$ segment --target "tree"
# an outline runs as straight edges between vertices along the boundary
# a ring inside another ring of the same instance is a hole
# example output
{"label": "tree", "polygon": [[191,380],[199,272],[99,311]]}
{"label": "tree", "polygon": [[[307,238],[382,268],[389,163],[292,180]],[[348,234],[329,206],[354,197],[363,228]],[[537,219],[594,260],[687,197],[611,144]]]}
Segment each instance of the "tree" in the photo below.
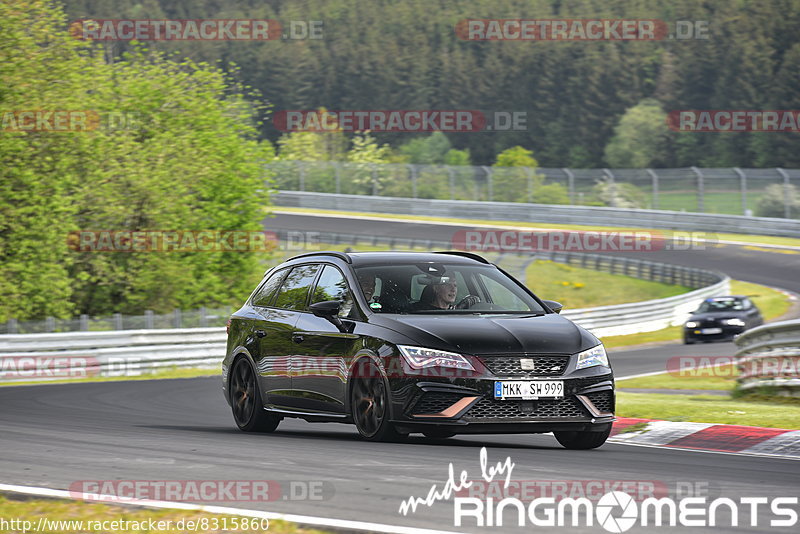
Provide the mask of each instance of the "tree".
{"label": "tree", "polygon": [[609,166],[623,168],[643,168],[662,165],[667,159],[668,146],[670,133],[666,121],[667,116],[657,101],[653,99],[645,99],[635,106],[627,110],[614,130],[614,136],[605,148],[605,159]]}

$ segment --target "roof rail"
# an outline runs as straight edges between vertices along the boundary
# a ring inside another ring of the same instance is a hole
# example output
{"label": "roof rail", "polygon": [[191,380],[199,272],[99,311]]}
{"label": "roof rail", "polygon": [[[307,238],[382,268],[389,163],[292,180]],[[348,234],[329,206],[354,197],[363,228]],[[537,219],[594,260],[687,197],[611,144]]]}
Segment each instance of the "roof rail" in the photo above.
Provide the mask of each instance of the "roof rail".
{"label": "roof rail", "polygon": [[475,260],[485,264],[490,264],[490,262],[481,256],[477,254],[469,252],[461,251],[436,251],[433,253],[440,254],[446,254],[460,256]]}
{"label": "roof rail", "polygon": [[333,256],[342,260],[348,263],[352,263],[352,258],[347,254],[343,252],[335,251],[317,251],[315,252],[309,252],[297,255],[290,258],[284,261],[289,261],[294,260],[300,258],[314,256]]}

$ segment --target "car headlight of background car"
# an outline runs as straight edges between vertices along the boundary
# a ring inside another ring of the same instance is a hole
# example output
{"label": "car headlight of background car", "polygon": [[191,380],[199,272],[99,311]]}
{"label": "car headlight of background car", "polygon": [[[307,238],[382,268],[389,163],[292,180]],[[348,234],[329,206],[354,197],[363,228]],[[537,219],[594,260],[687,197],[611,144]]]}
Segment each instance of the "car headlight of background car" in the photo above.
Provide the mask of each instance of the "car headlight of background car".
{"label": "car headlight of background car", "polygon": [[745,326],[745,322],[741,319],[737,318],[732,318],[730,319],[726,319],[722,321],[723,324],[733,326]]}
{"label": "car headlight of background car", "polygon": [[696,328],[698,325],[698,323],[694,321],[689,321],[685,323],[685,327],[688,328]]}
{"label": "car headlight of background car", "polygon": [[599,365],[609,366],[608,358],[603,343],[590,349],[584,351],[577,354],[578,358],[576,368],[577,370]]}
{"label": "car headlight of background car", "polygon": [[397,345],[404,360],[414,369],[420,369],[434,367],[445,367],[469,370],[475,371],[473,365],[461,354],[438,350],[420,347]]}

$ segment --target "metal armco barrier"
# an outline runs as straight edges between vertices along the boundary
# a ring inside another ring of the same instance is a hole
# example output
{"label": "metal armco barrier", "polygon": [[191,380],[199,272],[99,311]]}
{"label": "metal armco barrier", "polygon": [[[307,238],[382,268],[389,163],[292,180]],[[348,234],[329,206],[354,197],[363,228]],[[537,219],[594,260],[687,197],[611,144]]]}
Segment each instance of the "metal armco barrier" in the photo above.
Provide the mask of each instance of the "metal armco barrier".
{"label": "metal armco barrier", "polygon": [[800,395],[800,320],[791,320],[761,326],[745,332],[736,338],[735,342],[739,348],[736,355],[738,368],[740,373],[738,380],[741,389],[745,390],[763,387],[775,388],[779,391],[795,396]]}
{"label": "metal armco barrier", "polygon": [[480,219],[486,220],[532,222],[559,224],[644,228],[716,233],[736,233],[793,237],[800,237],[800,220],[732,215],[724,215],[621,208],[478,201],[422,199],[306,192],[281,190],[272,197],[276,206],[424,216],[433,217]]}

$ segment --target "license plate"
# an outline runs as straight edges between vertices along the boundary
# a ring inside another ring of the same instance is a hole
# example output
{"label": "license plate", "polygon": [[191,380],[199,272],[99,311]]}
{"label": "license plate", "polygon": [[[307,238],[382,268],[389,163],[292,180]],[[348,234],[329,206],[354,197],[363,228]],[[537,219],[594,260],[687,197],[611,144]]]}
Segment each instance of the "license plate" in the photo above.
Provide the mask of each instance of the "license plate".
{"label": "license plate", "polygon": [[563,381],[495,381],[494,396],[497,399],[510,399],[533,400],[541,398],[562,398],[564,395],[564,385]]}
{"label": "license plate", "polygon": [[702,334],[718,334],[722,332],[722,328],[705,328],[700,330],[701,335]]}

